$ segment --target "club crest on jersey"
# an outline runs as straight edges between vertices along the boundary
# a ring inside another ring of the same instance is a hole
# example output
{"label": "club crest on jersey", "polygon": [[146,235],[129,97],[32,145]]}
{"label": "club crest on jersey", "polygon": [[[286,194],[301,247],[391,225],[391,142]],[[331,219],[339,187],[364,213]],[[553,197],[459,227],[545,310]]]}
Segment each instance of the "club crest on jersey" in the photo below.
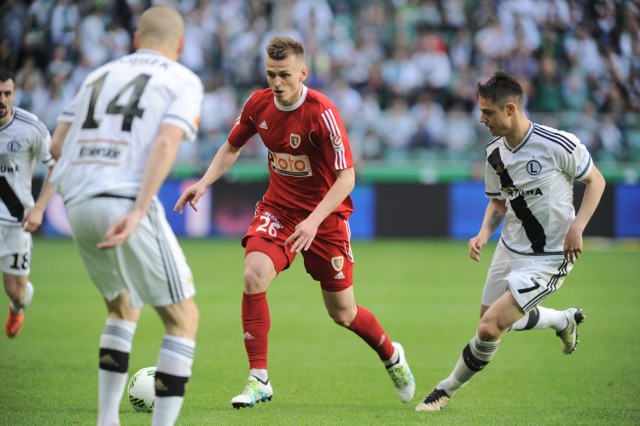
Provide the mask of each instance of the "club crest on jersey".
{"label": "club crest on jersey", "polygon": [[301,136],[296,134],[291,133],[290,136],[290,144],[291,148],[296,149],[300,146],[301,140]]}
{"label": "club crest on jersey", "polygon": [[542,169],[541,165],[538,161],[534,160],[530,160],[526,165],[526,169],[529,174],[533,176],[539,175]]}
{"label": "club crest on jersey", "polygon": [[344,257],[342,256],[336,256],[338,257],[333,257],[331,260],[332,267],[337,271],[341,271],[344,265]]}
{"label": "club crest on jersey", "polygon": [[20,151],[21,146],[19,142],[17,140],[13,139],[7,143],[7,151],[9,152],[16,153]]}

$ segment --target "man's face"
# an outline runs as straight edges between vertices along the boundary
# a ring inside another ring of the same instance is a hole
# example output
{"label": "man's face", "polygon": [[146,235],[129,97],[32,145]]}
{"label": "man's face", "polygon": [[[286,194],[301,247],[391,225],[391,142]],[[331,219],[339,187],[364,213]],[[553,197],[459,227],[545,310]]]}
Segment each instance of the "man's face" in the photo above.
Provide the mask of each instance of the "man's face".
{"label": "man's face", "polygon": [[510,117],[513,115],[509,113],[510,109],[515,108],[515,104],[509,103],[503,108],[501,108],[490,100],[482,97],[479,97],[479,108],[481,113],[480,122],[485,125],[493,136],[504,136],[510,132]]}
{"label": "man's face", "polygon": [[283,106],[291,106],[300,99],[302,83],[305,79],[308,71],[304,64],[302,59],[294,55],[290,55],[282,60],[275,60],[267,56],[266,61],[266,70],[268,83],[278,103]]}
{"label": "man's face", "polygon": [[15,97],[15,86],[13,80],[9,79],[5,82],[0,81],[0,125],[6,124],[10,119],[13,113],[13,104]]}

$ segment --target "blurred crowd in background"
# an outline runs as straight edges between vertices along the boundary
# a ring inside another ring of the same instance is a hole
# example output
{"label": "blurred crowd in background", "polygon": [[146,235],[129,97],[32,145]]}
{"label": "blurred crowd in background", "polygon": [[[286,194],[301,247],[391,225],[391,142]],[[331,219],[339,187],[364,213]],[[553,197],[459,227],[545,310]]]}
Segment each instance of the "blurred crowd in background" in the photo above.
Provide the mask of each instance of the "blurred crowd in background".
{"label": "blurred crowd in background", "polygon": [[[142,10],[154,4],[172,4],[185,15],[187,44],[180,61],[201,76],[206,88],[199,143],[183,146],[177,166],[198,173],[206,168],[218,147],[223,143],[247,96],[254,90],[267,87],[263,64],[267,40],[276,35],[288,35],[304,42],[310,74],[306,84],[327,94],[341,111],[356,158],[363,161],[477,161],[485,155],[483,147],[492,137],[478,121],[475,92],[477,82],[484,81],[499,68],[514,74],[526,90],[526,109],[534,121],[575,133],[590,150],[596,161],[618,163],[640,162],[640,0],[195,0],[169,1],[122,0],[2,0],[0,8],[0,66],[13,71],[17,78],[17,105],[37,114],[52,132],[58,116],[89,72],[109,60],[131,52],[133,33]],[[264,146],[254,143],[243,149],[243,158],[264,158]]]}

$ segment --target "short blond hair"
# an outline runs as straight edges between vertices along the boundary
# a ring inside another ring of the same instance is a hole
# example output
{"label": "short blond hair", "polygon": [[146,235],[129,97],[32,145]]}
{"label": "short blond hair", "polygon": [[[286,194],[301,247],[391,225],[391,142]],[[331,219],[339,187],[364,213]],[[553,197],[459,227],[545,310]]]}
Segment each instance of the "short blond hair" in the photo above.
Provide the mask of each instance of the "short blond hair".
{"label": "short blond hair", "polygon": [[184,21],[179,12],[171,8],[163,6],[154,6],[144,11],[141,16],[138,27],[136,31],[139,35],[142,42],[169,44],[177,43],[184,33]]}
{"label": "short blond hair", "polygon": [[301,42],[289,37],[274,37],[269,42],[266,48],[266,50],[268,57],[274,60],[282,60],[291,55],[299,56],[300,58],[304,58],[304,48]]}

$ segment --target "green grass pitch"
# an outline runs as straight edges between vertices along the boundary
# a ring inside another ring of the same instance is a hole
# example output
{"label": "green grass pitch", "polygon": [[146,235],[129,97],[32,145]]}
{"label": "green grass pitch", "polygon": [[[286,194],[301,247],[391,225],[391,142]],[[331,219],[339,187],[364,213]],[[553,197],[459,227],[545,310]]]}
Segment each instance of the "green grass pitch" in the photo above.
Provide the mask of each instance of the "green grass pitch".
{"label": "green grass pitch", "polygon": [[[416,397],[411,404],[401,404],[383,367],[372,350],[351,332],[333,324],[324,309],[318,285],[304,272],[301,259],[274,281],[268,293],[272,320],[269,370],[275,393],[272,401],[248,409],[234,410],[228,401],[242,388],[248,368],[242,340],[240,306],[242,287],[243,251],[237,240],[182,240],[182,244],[194,273],[201,319],[194,369],[178,424],[193,425],[607,425],[640,424],[640,308],[640,245],[636,242],[610,242],[587,240],[584,254],[562,288],[542,305],[560,309],[576,305],[583,307],[587,318],[580,328],[580,344],[575,354],[563,356],[560,341],[550,329],[506,334],[493,362],[454,397],[444,411],[437,413],[416,413],[413,407],[451,370],[462,348],[473,335],[477,322],[480,294],[494,246],[486,247],[479,265],[468,258],[466,243],[441,240],[383,240],[354,242],[356,301],[374,312],[392,339],[402,343],[417,381]],[[89,281],[71,241],[36,238],[31,277],[37,291],[21,335],[12,341],[0,335],[0,425],[94,425],[97,419],[97,365],[98,343],[105,319],[105,309],[96,289]],[[160,321],[150,308],[145,308],[136,333],[129,372],[154,364],[163,333]],[[123,397],[121,416],[122,425],[150,425],[150,414],[136,413]]]}

